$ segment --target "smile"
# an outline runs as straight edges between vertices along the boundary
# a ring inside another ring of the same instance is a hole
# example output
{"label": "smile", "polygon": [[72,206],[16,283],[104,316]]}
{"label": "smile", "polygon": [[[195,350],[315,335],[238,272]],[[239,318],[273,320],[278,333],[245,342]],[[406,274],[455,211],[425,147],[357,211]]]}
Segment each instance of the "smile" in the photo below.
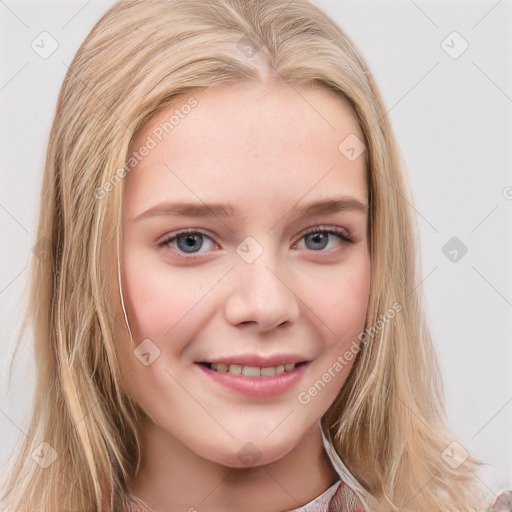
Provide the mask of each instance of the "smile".
{"label": "smile", "polygon": [[239,364],[210,363],[202,363],[211,370],[221,373],[227,373],[247,377],[271,377],[294,370],[298,366],[306,363],[302,363],[292,363],[280,364],[276,366],[268,366],[264,367],[254,366],[247,366]]}
{"label": "smile", "polygon": [[208,381],[241,394],[258,398],[278,396],[290,391],[297,386],[309,365],[310,360],[296,363],[283,363],[272,366],[264,366],[244,365],[231,362],[221,363],[196,363],[195,365],[208,380]]}

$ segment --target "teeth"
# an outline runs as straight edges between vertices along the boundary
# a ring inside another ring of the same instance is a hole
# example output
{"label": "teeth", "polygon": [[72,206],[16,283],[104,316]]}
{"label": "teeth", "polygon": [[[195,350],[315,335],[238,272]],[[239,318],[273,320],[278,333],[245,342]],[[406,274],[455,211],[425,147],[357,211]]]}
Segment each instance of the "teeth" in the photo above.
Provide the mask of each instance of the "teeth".
{"label": "teeth", "polygon": [[[240,365],[233,364],[228,366],[226,365],[221,365],[227,368],[226,369],[225,372],[227,372],[231,373],[235,375],[241,375],[242,373],[242,366]],[[218,369],[218,365],[216,365],[217,367],[217,371],[219,371]],[[214,366],[213,364],[212,367]]]}
{"label": "teeth", "polygon": [[279,366],[266,367],[244,366],[236,364],[227,365],[223,363],[211,363],[211,369],[221,373],[229,373],[235,375],[242,375],[248,377],[268,377],[278,375],[292,370],[296,367],[295,363],[290,363],[278,365]]}
{"label": "teeth", "polygon": [[275,376],[276,372],[276,368],[274,367],[265,367],[260,369],[260,376],[264,377]]}
{"label": "teeth", "polygon": [[260,377],[261,375],[261,371],[259,367],[244,366],[242,369],[242,375],[249,377]]}

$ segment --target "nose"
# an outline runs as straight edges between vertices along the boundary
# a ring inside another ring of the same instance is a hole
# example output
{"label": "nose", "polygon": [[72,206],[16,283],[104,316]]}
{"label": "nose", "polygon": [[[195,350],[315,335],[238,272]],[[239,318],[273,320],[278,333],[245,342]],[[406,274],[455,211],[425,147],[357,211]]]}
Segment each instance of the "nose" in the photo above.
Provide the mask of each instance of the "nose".
{"label": "nose", "polygon": [[260,332],[270,331],[281,325],[293,324],[297,321],[299,314],[299,306],[298,299],[294,292],[289,272],[283,272],[273,258],[265,256],[268,252],[264,251],[254,262],[248,263],[241,258],[236,261],[235,268],[230,277],[232,285],[230,286],[229,295],[225,305],[225,319],[234,326],[253,324]]}

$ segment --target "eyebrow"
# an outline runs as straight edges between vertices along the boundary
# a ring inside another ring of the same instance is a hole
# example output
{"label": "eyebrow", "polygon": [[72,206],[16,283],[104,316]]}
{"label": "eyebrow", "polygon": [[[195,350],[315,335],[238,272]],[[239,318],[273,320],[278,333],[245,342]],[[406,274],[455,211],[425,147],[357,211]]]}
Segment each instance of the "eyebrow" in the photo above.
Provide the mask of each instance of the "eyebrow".
{"label": "eyebrow", "polygon": [[[233,218],[239,216],[241,212],[239,208],[229,204],[209,203],[192,203],[186,202],[170,203],[166,202],[155,205],[132,219],[137,222],[146,218],[156,216],[187,216],[201,218],[212,216],[223,218]],[[296,217],[301,217],[322,215],[336,213],[346,211],[358,211],[364,213],[368,211],[368,205],[361,202],[355,198],[346,196],[340,196],[314,201],[304,204],[296,204],[289,210],[289,214]]]}

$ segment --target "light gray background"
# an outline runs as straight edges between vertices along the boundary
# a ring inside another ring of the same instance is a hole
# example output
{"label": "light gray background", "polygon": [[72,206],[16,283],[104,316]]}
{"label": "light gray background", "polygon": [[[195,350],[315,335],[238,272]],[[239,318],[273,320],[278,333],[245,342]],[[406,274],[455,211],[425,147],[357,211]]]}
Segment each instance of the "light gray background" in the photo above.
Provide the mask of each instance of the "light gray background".
{"label": "light gray background", "polygon": [[[452,429],[474,450],[475,454],[488,463],[479,478],[490,492],[512,485],[512,227],[512,174],[511,170],[512,112],[511,46],[512,0],[469,1],[391,0],[315,0],[348,33],[365,56],[381,90],[408,167],[420,231],[423,278],[429,318],[445,377],[447,416]],[[0,467],[4,467],[9,453],[25,427],[31,403],[34,370],[30,347],[23,346],[10,389],[6,377],[20,322],[20,301],[34,238],[35,215],[44,151],[60,85],[74,53],[95,22],[114,2],[105,0],[36,2],[0,0],[0,110],[0,166],[0,219],[2,246],[0,273],[0,321],[2,336],[0,346]],[[45,30],[60,44],[50,57],[43,59],[30,46]],[[457,237],[469,250],[454,263],[441,251],[450,238]],[[452,32],[457,31],[470,46],[458,58],[453,58],[465,42]]]}

